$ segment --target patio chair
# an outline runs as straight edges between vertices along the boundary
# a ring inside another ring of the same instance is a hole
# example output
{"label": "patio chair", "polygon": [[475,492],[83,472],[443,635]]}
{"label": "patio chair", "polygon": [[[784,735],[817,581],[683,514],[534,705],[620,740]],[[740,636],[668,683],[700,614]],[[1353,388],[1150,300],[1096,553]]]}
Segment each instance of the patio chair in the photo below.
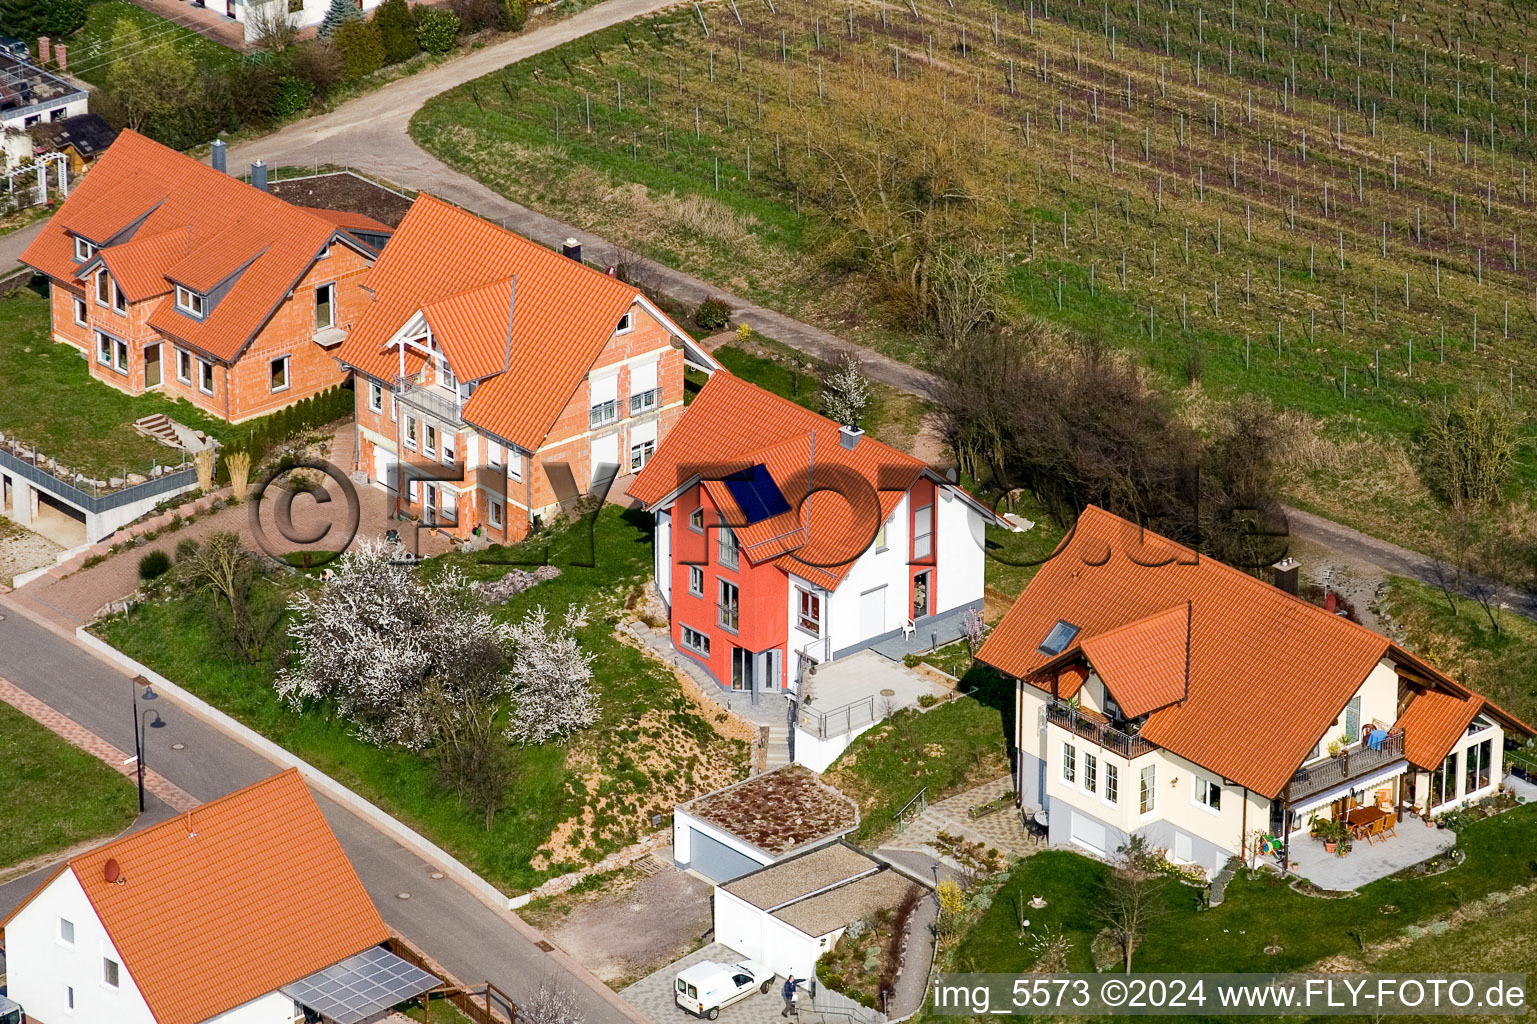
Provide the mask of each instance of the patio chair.
{"label": "patio chair", "polygon": [[906,619],[903,625],[903,635],[904,641],[909,641],[914,637],[916,629],[915,622],[911,619]]}
{"label": "patio chair", "polygon": [[1396,824],[1397,816],[1394,812],[1390,814],[1380,822],[1379,832],[1382,838],[1392,837],[1396,838]]}

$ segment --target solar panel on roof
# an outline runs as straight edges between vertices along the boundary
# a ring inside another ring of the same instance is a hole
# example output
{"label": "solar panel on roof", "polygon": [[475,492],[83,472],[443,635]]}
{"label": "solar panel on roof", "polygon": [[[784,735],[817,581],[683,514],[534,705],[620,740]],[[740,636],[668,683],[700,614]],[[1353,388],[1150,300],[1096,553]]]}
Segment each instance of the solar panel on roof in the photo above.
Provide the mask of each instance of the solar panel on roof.
{"label": "solar panel on roof", "polygon": [[1058,620],[1049,632],[1038,649],[1041,653],[1051,656],[1056,656],[1066,649],[1080,631],[1079,627],[1064,620]]}
{"label": "solar panel on roof", "polygon": [[282,993],[339,1024],[353,1024],[432,989],[440,984],[440,980],[381,947],[373,947],[282,988]]}
{"label": "solar panel on roof", "polygon": [[750,468],[730,475],[724,481],[728,491],[745,516],[748,526],[789,511],[790,507],[766,467],[760,463]]}

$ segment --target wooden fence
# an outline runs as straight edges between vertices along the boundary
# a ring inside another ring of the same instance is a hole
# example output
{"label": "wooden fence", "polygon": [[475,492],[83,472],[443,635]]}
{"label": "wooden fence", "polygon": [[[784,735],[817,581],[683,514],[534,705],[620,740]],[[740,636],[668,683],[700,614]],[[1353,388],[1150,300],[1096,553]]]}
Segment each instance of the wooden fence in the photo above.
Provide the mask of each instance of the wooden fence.
{"label": "wooden fence", "polygon": [[431,1022],[431,998],[435,996],[445,999],[475,1024],[517,1024],[516,1005],[506,993],[488,981],[479,986],[464,985],[449,972],[397,934],[393,934],[387,945],[393,953],[410,963],[441,978],[444,984],[421,997],[425,1021]]}

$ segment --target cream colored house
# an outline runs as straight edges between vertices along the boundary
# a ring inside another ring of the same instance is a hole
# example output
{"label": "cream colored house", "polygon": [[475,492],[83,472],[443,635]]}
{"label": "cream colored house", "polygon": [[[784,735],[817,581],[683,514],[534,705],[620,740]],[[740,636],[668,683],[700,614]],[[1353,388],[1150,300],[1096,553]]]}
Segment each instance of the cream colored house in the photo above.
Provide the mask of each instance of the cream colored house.
{"label": "cream colored house", "polygon": [[1258,837],[1269,834],[1288,844],[1313,821],[1376,805],[1391,816],[1433,813],[1494,793],[1501,779],[1504,746],[1527,741],[1533,729],[1385,638],[1295,596],[1296,562],[1281,563],[1275,586],[1189,551],[1092,506],[1081,516],[1069,544],[1041,569],[980,650],[979,659],[1017,679],[1017,776],[1022,806],[1045,814],[1051,841],[1111,858],[1136,833],[1174,860],[1214,874],[1233,856],[1255,855]]}

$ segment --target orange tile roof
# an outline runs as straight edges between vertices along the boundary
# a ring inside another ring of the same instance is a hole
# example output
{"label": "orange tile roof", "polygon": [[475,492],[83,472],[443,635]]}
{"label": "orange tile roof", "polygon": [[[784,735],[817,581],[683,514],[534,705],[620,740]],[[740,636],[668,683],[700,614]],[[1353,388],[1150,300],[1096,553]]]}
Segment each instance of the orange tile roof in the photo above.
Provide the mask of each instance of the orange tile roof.
{"label": "orange tile roof", "polygon": [[1484,700],[1476,695],[1465,696],[1432,690],[1413,696],[1394,728],[1403,730],[1405,753],[1410,762],[1427,770],[1432,770],[1441,763],[1484,705]]}
{"label": "orange tile roof", "polygon": [[[331,239],[344,237],[334,221],[303,209],[125,129],[23,253],[21,261],[57,281],[73,281],[80,266],[73,261],[73,233],[103,247],[109,269],[122,262],[134,283],[133,294],[159,294],[170,290],[169,286],[146,292],[148,277],[158,273],[197,290],[211,290],[234,276],[234,281],[202,321],[178,312],[172,303],[164,303],[151,313],[149,325],[220,360],[231,363],[260,330]],[[173,231],[185,233],[180,253],[175,252],[169,239]],[[125,260],[113,250],[132,248]],[[139,242],[159,237],[157,245]]]}
{"label": "orange tile roof", "polygon": [[[649,506],[663,500],[702,471],[710,478],[702,483],[728,522],[744,518],[721,478],[736,470],[764,464],[792,510],[736,530],[744,552],[753,563],[774,560],[782,568],[827,589],[837,587],[901,497],[927,467],[919,460],[865,435],[852,450],[842,447],[838,423],[720,370],[715,372],[629,488],[630,496]],[[812,492],[802,505],[801,497],[822,486],[838,490]],[[838,487],[839,479],[850,479],[852,486]]]}
{"label": "orange tile roof", "polygon": [[[365,281],[375,300],[338,351],[338,359],[376,379],[390,381],[398,371],[398,354],[384,347],[417,311],[436,310],[446,334],[433,333],[459,379],[468,381],[489,373],[464,406],[464,420],[530,452],[538,448],[638,295],[635,288],[425,193],[414,202]],[[512,325],[510,343],[505,334],[510,297]],[[680,338],[685,332],[668,323]]]}
{"label": "orange tile roof", "polygon": [[[166,294],[172,290],[172,285],[166,278],[166,270],[187,255],[190,235],[189,228],[179,227],[156,234],[139,233],[130,241],[102,251],[101,259],[130,302],[137,303],[154,296]],[[95,270],[93,261],[81,266]]]}
{"label": "orange tile roof", "polygon": [[391,234],[395,230],[388,225],[364,214],[347,211],[305,206],[299,208],[324,219],[345,230],[354,230],[379,234]]}
{"label": "orange tile roof", "polygon": [[[71,859],[68,866],[74,873],[158,1024],[197,1024],[387,940],[389,932],[297,770],[292,769]],[[107,883],[103,870],[108,859],[117,861],[123,882]]]}
{"label": "orange tile roof", "polygon": [[1136,718],[1176,702],[1187,696],[1191,605],[1187,602],[1133,623],[1097,634],[1082,641],[1081,648],[1126,716]]}
{"label": "orange tile roof", "polygon": [[1189,698],[1151,713],[1140,736],[1264,796],[1276,797],[1301,761],[1388,650],[1387,639],[1208,557],[1203,557],[1094,506],[1085,510],[1059,552],[1044,564],[980,649],[978,658],[1010,675],[1025,678],[1050,660],[1037,649],[1053,624],[1063,618],[1081,627],[1080,643],[1190,602]]}

